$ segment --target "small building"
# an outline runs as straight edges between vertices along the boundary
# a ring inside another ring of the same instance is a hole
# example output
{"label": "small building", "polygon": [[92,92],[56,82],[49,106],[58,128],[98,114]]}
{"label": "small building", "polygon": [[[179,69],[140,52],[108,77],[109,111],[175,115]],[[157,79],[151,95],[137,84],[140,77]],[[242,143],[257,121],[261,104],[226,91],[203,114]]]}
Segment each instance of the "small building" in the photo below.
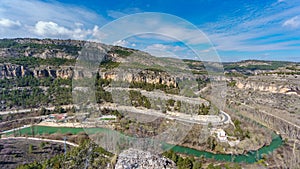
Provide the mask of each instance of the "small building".
{"label": "small building", "polygon": [[102,116],[98,119],[101,120],[109,121],[112,120],[116,120],[117,117],[114,115],[105,115],[103,116]]}
{"label": "small building", "polygon": [[212,129],[211,134],[216,134],[218,141],[223,142],[227,142],[228,141],[226,133],[224,130],[219,128],[220,129]]}
{"label": "small building", "polygon": [[226,142],[227,141],[227,137],[225,131],[223,129],[219,129],[217,132],[217,136],[220,142]]}
{"label": "small building", "polygon": [[65,113],[63,114],[50,114],[48,117],[48,119],[53,120],[57,122],[65,121],[65,120],[67,116],[67,114]]}

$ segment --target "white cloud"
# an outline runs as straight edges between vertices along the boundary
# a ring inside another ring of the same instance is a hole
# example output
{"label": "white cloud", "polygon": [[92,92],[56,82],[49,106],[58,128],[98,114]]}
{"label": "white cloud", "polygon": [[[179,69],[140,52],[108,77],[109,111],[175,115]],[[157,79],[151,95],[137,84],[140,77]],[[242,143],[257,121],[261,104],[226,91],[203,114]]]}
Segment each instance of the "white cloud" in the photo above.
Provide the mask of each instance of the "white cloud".
{"label": "white cloud", "polygon": [[28,24],[28,25],[36,23],[38,21],[44,20],[46,21],[50,19],[54,22],[58,23],[62,25],[72,24],[78,22],[83,24],[87,26],[92,26],[99,22],[104,21],[104,18],[95,13],[83,8],[77,7],[73,5],[63,4],[56,1],[29,0],[1,0],[0,7],[0,16],[13,19],[20,20],[24,23]]}
{"label": "white cloud", "polygon": [[174,25],[162,25],[159,29],[158,27],[158,32],[161,32],[161,34],[170,36],[172,38],[181,40],[186,42],[190,44],[195,44],[208,43],[208,41],[205,36],[204,34],[200,33],[200,36],[199,34],[199,30],[195,28],[193,29],[186,28],[178,26],[177,26],[175,22]]}
{"label": "white cloud", "polygon": [[207,53],[211,52],[212,48],[207,49],[201,50],[200,49],[200,53]]}
{"label": "white cloud", "polygon": [[40,37],[46,37],[61,38],[66,39],[64,38],[73,39],[79,39],[77,40],[87,39],[92,41],[96,41],[100,42],[102,37],[105,35],[100,31],[98,26],[94,26],[94,28],[92,29],[86,29],[82,28],[81,29],[82,25],[78,25],[78,23],[73,23],[76,27],[72,29],[60,25],[54,22],[50,21],[49,22],[45,21],[38,21],[35,25],[35,26],[31,28],[31,30],[34,34],[39,36]]}
{"label": "white cloud", "polygon": [[185,50],[185,48],[184,47],[168,45],[160,44],[152,44],[154,45],[147,46],[143,51],[147,52],[155,56],[160,57],[178,57],[178,53],[181,51]]}
{"label": "white cloud", "polygon": [[[85,39],[89,39],[89,36],[96,35],[99,37],[99,33],[94,29],[96,25],[103,25],[108,22],[108,21],[101,16],[94,12],[77,6],[60,3],[56,1],[28,0],[1,0],[0,7],[0,16],[3,18],[10,18],[10,22],[6,20],[0,20],[1,29],[0,34],[0,38],[28,37],[32,37],[43,38],[47,37],[52,38],[66,38]],[[19,29],[12,30],[11,27],[6,27],[14,25],[19,27]],[[17,21],[23,21],[21,23]],[[5,27],[2,25],[7,25]]]}
{"label": "white cloud", "polygon": [[173,51],[175,52],[184,50],[184,48],[179,46],[166,45],[162,44],[152,44],[154,45],[147,46],[147,48],[145,49],[152,50],[150,49],[157,50],[164,50]]}
{"label": "white cloud", "polygon": [[218,50],[227,51],[242,51],[253,52],[273,50],[293,50],[299,48],[297,45],[300,41],[294,38],[299,36],[299,30],[295,29],[284,29],[288,27],[293,28],[298,28],[300,25],[300,17],[294,17],[299,14],[300,6],[293,4],[285,4],[289,7],[282,8],[282,6],[278,5],[269,6],[259,11],[255,10],[253,11],[249,11],[249,14],[239,16],[238,18],[236,15],[234,19],[229,17],[218,21],[214,23],[210,23],[200,26],[203,28]]}
{"label": "white cloud", "polygon": [[120,40],[115,42],[114,41],[113,45],[120,46],[127,47],[129,43],[125,40]]}
{"label": "white cloud", "polygon": [[89,35],[89,40],[97,42],[101,42],[101,39],[105,38],[107,35],[102,32],[99,27],[100,26],[95,25],[90,36]]}
{"label": "white cloud", "polygon": [[0,21],[0,26],[2,27],[9,28],[13,28],[21,26],[21,25],[20,21],[14,21],[9,19],[3,18],[1,18]]}
{"label": "white cloud", "polygon": [[296,27],[300,26],[300,17],[298,16],[294,16],[296,17],[293,17],[285,21],[282,26],[287,27],[298,28]]}
{"label": "white cloud", "polygon": [[72,33],[72,31],[62,26],[59,26],[57,23],[51,22],[40,21],[36,23],[34,31],[37,35],[44,36],[64,36]]}
{"label": "white cloud", "polygon": [[127,15],[128,14],[118,11],[112,10],[108,10],[107,13],[107,15],[115,19],[122,17]]}
{"label": "white cloud", "polygon": [[166,14],[150,13],[140,13],[135,15],[131,15],[128,17],[124,17],[113,22],[105,26],[105,32],[109,32],[108,40],[107,38],[106,41],[108,43],[112,43],[120,39],[124,39],[133,36],[143,36],[147,35],[153,38],[156,35],[160,35],[156,37],[164,38],[162,40],[168,39],[172,41],[180,41],[187,44],[194,45],[205,44],[210,43],[205,36],[199,29],[191,24],[181,19],[171,15]]}
{"label": "white cloud", "polygon": [[113,10],[109,10],[107,11],[107,15],[114,19],[117,19],[124,16],[131,14],[143,12],[138,8],[128,8],[126,9],[125,9],[121,11]]}

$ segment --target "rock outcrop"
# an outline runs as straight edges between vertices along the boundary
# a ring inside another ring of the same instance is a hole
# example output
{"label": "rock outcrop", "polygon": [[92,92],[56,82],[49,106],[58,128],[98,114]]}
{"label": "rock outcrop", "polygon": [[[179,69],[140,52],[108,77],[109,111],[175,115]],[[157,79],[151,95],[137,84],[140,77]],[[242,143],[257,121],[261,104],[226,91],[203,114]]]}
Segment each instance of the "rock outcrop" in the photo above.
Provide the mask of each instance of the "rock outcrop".
{"label": "rock outcrop", "polygon": [[237,79],[236,83],[236,87],[240,89],[249,89],[257,91],[267,92],[274,93],[289,94],[293,94],[300,95],[300,85],[297,81],[297,77],[295,76],[288,78],[286,77],[284,81],[280,78],[273,76],[275,77],[271,77],[263,76],[265,77],[259,76],[254,76],[247,79]]}
{"label": "rock outcrop", "polygon": [[37,78],[43,78],[48,77],[57,78],[61,78],[65,79],[75,77],[73,78],[78,78],[83,77],[83,73],[78,72],[74,74],[73,67],[71,66],[66,66],[57,68],[55,67],[47,66],[43,67],[39,67],[32,69],[26,68],[25,66],[12,64],[0,64],[0,79],[7,79],[16,77],[33,76]]}
{"label": "rock outcrop", "polygon": [[101,72],[100,70],[100,76],[105,79],[110,79],[116,81],[126,81],[130,83],[133,82],[145,83],[156,84],[161,84],[169,86],[177,87],[177,83],[175,78],[170,75],[166,72],[157,71],[149,70],[123,70],[115,70],[117,71]]}
{"label": "rock outcrop", "polygon": [[117,161],[115,168],[116,169],[175,169],[176,167],[175,163],[169,159],[164,157],[147,152],[135,149],[128,149],[120,154]]}
{"label": "rock outcrop", "polygon": [[15,77],[22,77],[27,75],[31,75],[33,73],[30,70],[21,65],[9,64],[0,64],[0,79]]}

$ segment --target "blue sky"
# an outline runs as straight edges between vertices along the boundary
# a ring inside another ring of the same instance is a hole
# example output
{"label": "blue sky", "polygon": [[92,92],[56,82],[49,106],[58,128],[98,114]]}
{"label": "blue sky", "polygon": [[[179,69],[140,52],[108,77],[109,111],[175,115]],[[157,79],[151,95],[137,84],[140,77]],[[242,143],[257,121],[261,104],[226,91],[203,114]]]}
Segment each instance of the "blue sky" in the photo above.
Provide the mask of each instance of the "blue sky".
{"label": "blue sky", "polygon": [[[299,0],[229,0],[225,1],[217,0],[171,0],[113,0],[109,1],[105,0],[92,0],[88,1],[76,0],[60,0],[56,1],[50,0],[1,0],[0,5],[0,38],[30,37],[41,38],[79,39],[106,42],[103,38],[102,26],[107,24],[129,14],[134,14],[144,12],[158,12],[171,14],[184,19],[194,25],[206,35],[212,45],[208,45],[206,49],[198,50],[204,54],[207,52],[208,57],[210,50],[216,49],[222,61],[236,61],[248,59],[300,61],[300,5]],[[158,22],[158,26],[160,30],[167,30],[163,27],[170,29],[171,34],[180,39],[153,35],[142,35],[134,36],[114,42],[114,44],[140,49],[159,56],[168,56],[186,58],[193,58],[194,55],[186,44],[198,38],[193,37],[194,31],[189,29],[185,29],[175,24],[163,24],[168,22],[166,17],[162,17]],[[124,27],[130,29],[143,28],[129,22]],[[146,17],[138,20],[139,23],[143,23],[142,19],[152,19],[154,22],[156,18]],[[190,37],[184,39],[180,41],[182,36]],[[118,30],[122,31],[123,25]]]}

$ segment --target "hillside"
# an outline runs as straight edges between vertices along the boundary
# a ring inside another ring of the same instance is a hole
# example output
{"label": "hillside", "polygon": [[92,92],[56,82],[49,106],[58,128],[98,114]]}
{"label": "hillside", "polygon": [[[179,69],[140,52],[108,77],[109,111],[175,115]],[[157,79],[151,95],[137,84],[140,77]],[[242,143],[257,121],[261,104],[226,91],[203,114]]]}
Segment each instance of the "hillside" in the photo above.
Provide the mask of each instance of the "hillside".
{"label": "hillside", "polygon": [[[292,151],[293,140],[299,140],[300,100],[300,64],[291,62],[265,61],[248,60],[239,62],[223,63],[223,68],[218,67],[218,63],[210,63],[192,60],[183,60],[172,58],[156,57],[138,50],[92,42],[72,40],[38,39],[20,38],[16,39],[0,39],[0,84],[1,88],[0,103],[0,126],[2,131],[27,125],[46,124],[64,125],[64,123],[84,124],[87,128],[91,126],[109,128],[131,137],[140,138],[154,137],[169,130],[170,125],[175,132],[167,133],[166,142],[206,152],[225,154],[244,154],[255,151],[272,143],[274,131],[288,141],[273,153],[278,155],[260,157],[256,160],[264,164],[287,160]],[[79,151],[90,152],[86,143],[82,147],[72,150],[64,161],[61,156],[36,164],[38,166],[57,164],[61,166],[72,164],[71,168],[75,168],[77,161],[79,166],[84,166],[86,158],[79,160],[72,154]],[[179,153],[169,152],[168,157],[174,161],[176,165],[189,166],[213,163],[215,159],[196,160]],[[92,145],[95,158],[94,168],[98,163],[105,167],[117,162],[116,157],[96,146]],[[67,136],[75,142],[79,142],[95,135],[88,133],[75,134],[71,133],[47,133],[36,137],[56,138],[60,139]],[[159,159],[163,165],[174,167],[172,162],[157,155],[151,155],[146,152],[138,152],[147,156]],[[66,121],[52,122],[49,116],[60,117],[61,113],[67,116]],[[121,156],[118,166],[133,164],[126,156]],[[224,132],[228,138],[224,143],[217,134]],[[181,137],[183,132],[184,136],[179,142],[173,142],[172,138]],[[178,124],[184,124],[184,130],[180,131],[176,128]],[[294,165],[298,160],[296,155],[294,161],[288,161],[290,166]],[[206,66],[210,66],[210,72],[206,71]],[[119,148],[129,146],[124,143]],[[223,161],[220,166],[228,165]],[[102,116],[107,117],[101,121]],[[44,123],[46,118],[49,123]],[[14,136],[19,135],[15,131]],[[109,143],[115,143],[114,139]]]}

